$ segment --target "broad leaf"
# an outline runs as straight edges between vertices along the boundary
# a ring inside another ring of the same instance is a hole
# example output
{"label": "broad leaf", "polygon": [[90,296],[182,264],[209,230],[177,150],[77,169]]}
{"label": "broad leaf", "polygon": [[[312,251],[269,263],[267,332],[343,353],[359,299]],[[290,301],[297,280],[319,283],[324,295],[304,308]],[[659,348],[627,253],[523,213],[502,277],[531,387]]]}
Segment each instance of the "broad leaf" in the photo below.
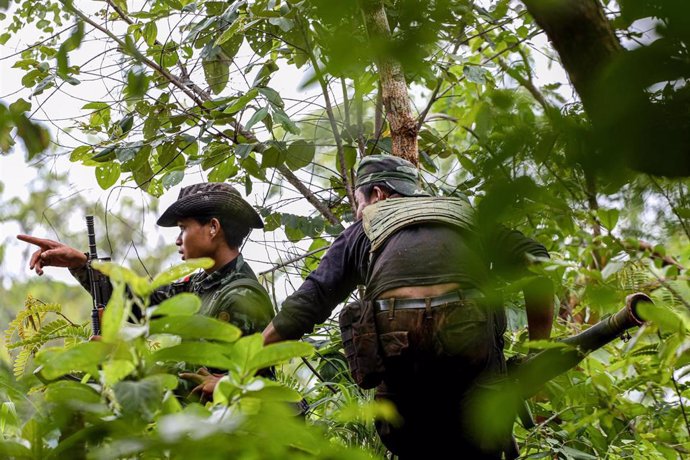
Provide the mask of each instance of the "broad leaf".
{"label": "broad leaf", "polygon": [[246,107],[246,105],[256,97],[259,91],[255,88],[252,89],[237,99],[233,104],[226,108],[223,112],[227,114],[233,114],[242,110]]}
{"label": "broad leaf", "polygon": [[131,289],[135,295],[142,297],[148,296],[153,290],[149,285],[147,279],[138,275],[130,269],[123,267],[111,262],[92,262],[93,267],[109,277],[112,281],[120,281],[126,283]]}
{"label": "broad leaf", "polygon": [[160,287],[167,285],[196,271],[199,269],[206,269],[212,267],[214,263],[212,259],[208,258],[201,258],[197,259],[191,259],[175,266],[156,276],[151,283],[150,289],[152,291]]}
{"label": "broad leaf", "polygon": [[120,330],[128,318],[130,311],[130,304],[124,301],[125,293],[125,284],[120,281],[113,282],[114,288],[110,299],[104,311],[101,323],[102,337],[104,342],[113,342],[118,341]]}
{"label": "broad leaf", "polygon": [[163,316],[167,315],[172,316],[190,316],[198,312],[201,306],[201,301],[199,297],[191,293],[181,293],[169,299],[167,299],[155,307],[150,310],[150,316]]}
{"label": "broad leaf", "polygon": [[117,400],[125,414],[137,414],[144,420],[149,421],[153,420],[154,414],[160,407],[162,403],[162,395],[163,391],[159,381],[152,379],[145,379],[140,381],[122,381],[116,384],[113,389]]}
{"label": "broad leaf", "polygon": [[182,344],[162,349],[155,352],[153,356],[155,360],[159,361],[174,362],[184,362],[190,365],[196,365],[212,367],[220,369],[229,369],[233,367],[234,363],[228,356],[233,346],[228,344],[219,344],[207,342],[184,342]]}
{"label": "broad leaf", "polygon": [[250,129],[257,123],[263,120],[268,114],[268,109],[269,108],[265,107],[256,111],[252,116],[245,126],[246,129]]}
{"label": "broad leaf", "polygon": [[193,316],[167,316],[157,319],[151,321],[149,330],[151,334],[172,334],[180,336],[183,339],[199,339],[214,340],[231,343],[237,340],[241,335],[241,330],[234,325],[212,318],[199,315]]}
{"label": "broad leaf", "polygon": [[292,170],[297,170],[307,166],[313,161],[315,150],[314,144],[301,140],[299,140],[294,142],[289,146],[286,161],[287,166]]}
{"label": "broad leaf", "polygon": [[104,359],[110,351],[110,346],[102,342],[85,342],[68,349],[47,349],[40,352],[36,357],[36,361],[43,366],[41,373],[44,378],[52,380],[72,372],[97,373],[97,367]]}
{"label": "broad leaf", "polygon": [[248,368],[256,370],[280,364],[294,358],[307,357],[312,355],[314,351],[313,345],[303,342],[299,342],[287,341],[268,345],[263,348],[257,353],[250,357]]}
{"label": "broad leaf", "polygon": [[101,374],[106,385],[113,385],[119,382],[129,375],[135,368],[135,364],[131,360],[114,359],[116,360],[111,360],[103,364]]}

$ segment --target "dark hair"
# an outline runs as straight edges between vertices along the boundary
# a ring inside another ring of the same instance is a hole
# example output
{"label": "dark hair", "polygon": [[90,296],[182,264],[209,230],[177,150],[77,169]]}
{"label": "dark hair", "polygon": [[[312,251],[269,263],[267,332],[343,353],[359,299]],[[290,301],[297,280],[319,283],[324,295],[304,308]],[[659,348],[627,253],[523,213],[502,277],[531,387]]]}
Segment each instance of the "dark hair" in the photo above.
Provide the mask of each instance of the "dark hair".
{"label": "dark hair", "polygon": [[400,194],[390,187],[387,183],[383,182],[375,182],[373,183],[366,184],[356,188],[368,199],[371,195],[375,187],[379,187],[385,194],[389,195]]}
{"label": "dark hair", "polygon": [[207,215],[205,216],[190,216],[202,225],[208,224],[213,218],[217,218],[219,220],[222,231],[223,229],[224,239],[230,248],[239,248],[250,233],[251,229],[248,225],[230,217],[213,215]]}

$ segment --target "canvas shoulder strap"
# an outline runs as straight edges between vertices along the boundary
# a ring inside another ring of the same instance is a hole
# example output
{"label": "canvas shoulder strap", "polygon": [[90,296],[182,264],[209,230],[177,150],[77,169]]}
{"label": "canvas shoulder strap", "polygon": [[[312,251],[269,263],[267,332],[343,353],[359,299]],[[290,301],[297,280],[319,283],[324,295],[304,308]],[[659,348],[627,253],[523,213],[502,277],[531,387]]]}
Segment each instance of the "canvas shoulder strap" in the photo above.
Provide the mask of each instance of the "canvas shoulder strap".
{"label": "canvas shoulder strap", "polygon": [[366,207],[363,212],[363,224],[364,230],[371,243],[371,252],[375,251],[394,233],[407,226],[422,223],[443,223],[470,230],[473,226],[474,212],[469,203],[463,199],[451,197],[406,197],[404,198],[390,198]]}

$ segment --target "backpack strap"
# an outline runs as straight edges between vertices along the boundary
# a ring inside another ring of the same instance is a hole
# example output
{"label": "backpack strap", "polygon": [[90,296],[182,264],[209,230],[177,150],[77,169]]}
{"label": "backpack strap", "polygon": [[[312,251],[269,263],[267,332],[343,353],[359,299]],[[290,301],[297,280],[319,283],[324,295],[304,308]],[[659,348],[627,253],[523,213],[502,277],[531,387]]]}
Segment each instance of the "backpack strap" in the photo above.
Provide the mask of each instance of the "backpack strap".
{"label": "backpack strap", "polygon": [[453,197],[406,197],[402,198],[390,198],[366,207],[363,212],[363,224],[364,230],[371,243],[371,252],[375,251],[393,234],[404,227],[421,223],[443,223],[466,229],[473,229],[474,211],[468,201]]}

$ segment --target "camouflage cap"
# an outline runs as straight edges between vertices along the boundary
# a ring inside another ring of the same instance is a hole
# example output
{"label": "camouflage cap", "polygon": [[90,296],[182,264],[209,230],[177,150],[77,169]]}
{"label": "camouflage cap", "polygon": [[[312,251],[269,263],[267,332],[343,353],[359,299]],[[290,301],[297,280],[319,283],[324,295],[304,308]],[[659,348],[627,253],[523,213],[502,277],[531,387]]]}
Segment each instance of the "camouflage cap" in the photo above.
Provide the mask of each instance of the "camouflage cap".
{"label": "camouflage cap", "polygon": [[410,162],[402,158],[391,155],[370,155],[363,158],[357,170],[357,175],[355,183],[356,188],[369,184],[376,183],[384,183],[397,193],[404,196],[430,196],[430,194],[423,190],[419,185],[419,176],[418,169]]}
{"label": "camouflage cap", "polygon": [[225,215],[245,224],[251,228],[263,228],[263,223],[259,215],[249,203],[243,199],[240,193],[232,185],[225,183],[200,183],[182,188],[176,201],[166,209],[157,222],[158,226],[169,227],[176,226],[179,218],[192,217],[212,216],[219,217]]}

